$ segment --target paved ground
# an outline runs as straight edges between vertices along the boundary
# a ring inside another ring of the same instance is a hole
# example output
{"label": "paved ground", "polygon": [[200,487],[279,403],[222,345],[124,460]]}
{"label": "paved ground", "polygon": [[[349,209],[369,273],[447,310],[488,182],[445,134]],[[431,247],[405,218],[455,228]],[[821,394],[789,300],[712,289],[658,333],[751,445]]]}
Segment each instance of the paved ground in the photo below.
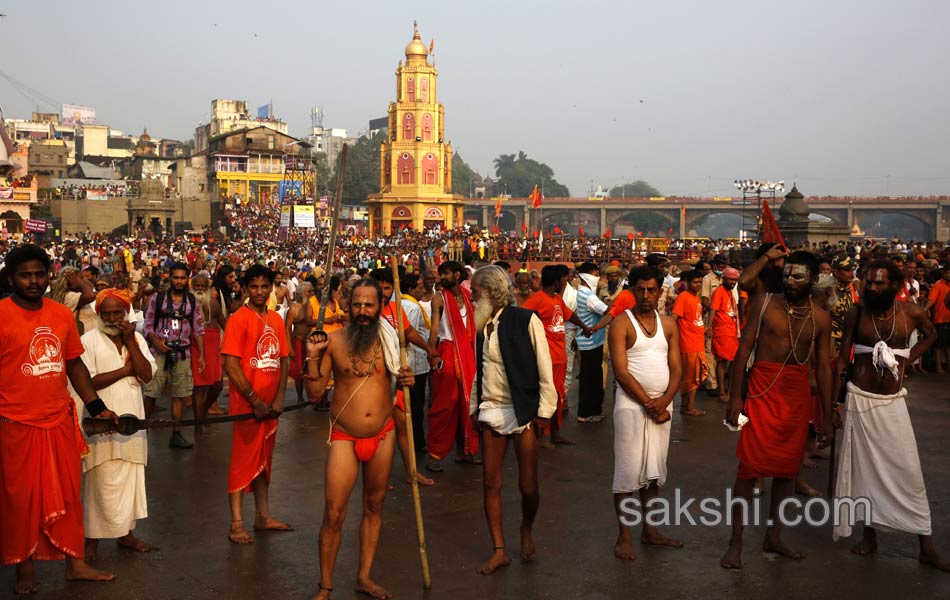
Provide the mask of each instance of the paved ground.
{"label": "paved ground", "polygon": [[[542,451],[541,476],[542,502],[536,532],[539,559],[531,565],[515,560],[510,567],[486,578],[473,571],[487,557],[492,546],[482,512],[480,467],[448,465],[435,488],[423,490],[423,506],[433,587],[423,593],[409,489],[394,470],[397,491],[387,497],[381,546],[373,575],[402,598],[694,598],[740,598],[769,594],[785,598],[950,597],[950,576],[918,565],[916,540],[908,534],[881,534],[879,554],[865,559],[850,554],[846,543],[833,543],[829,528],[802,527],[789,531],[786,538],[807,553],[805,561],[769,560],[758,549],[764,529],[748,530],[744,572],[725,571],[717,565],[729,535],[727,527],[678,526],[666,531],[686,541],[684,550],[638,549],[639,559],[628,564],[612,557],[616,529],[610,493],[612,470],[612,419],[596,424],[568,423],[565,433],[579,445]],[[306,410],[281,418],[272,488],[273,513],[297,527],[293,533],[258,535],[256,545],[235,546],[226,539],[229,518],[225,491],[230,429],[221,425],[193,451],[169,451],[165,433],[152,434],[148,472],[149,518],[141,522],[135,533],[162,548],[151,554],[133,554],[102,543],[98,565],[116,571],[121,579],[111,584],[65,584],[60,563],[39,563],[40,599],[196,599],[307,598],[318,582],[316,538],[321,518],[327,415]],[[710,415],[685,422],[674,416],[667,497],[678,487],[683,495],[723,497],[735,474],[735,435],[723,428],[715,400],[700,400]],[[909,379],[910,403],[939,547],[950,554],[950,448],[945,442],[950,419],[949,378],[932,376]],[[359,505],[352,502],[334,582],[334,598],[351,598],[356,569]],[[509,456],[505,483],[504,508],[508,546],[517,549],[518,501],[514,458]],[[0,597],[5,598],[13,583],[13,567],[0,570]],[[813,485],[823,488],[827,479],[826,464],[806,475]],[[245,516],[252,516],[251,498],[245,499]]]}

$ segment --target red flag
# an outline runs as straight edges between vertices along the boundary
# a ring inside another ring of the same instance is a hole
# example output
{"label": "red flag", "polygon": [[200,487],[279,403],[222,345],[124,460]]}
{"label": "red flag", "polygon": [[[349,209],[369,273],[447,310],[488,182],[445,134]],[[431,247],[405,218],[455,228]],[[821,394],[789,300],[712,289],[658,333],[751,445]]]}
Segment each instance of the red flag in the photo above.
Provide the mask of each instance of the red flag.
{"label": "red flag", "polygon": [[611,237],[611,233],[610,229],[608,229],[604,232],[603,237],[606,239],[610,239]]}
{"label": "red flag", "polygon": [[496,218],[500,216],[502,207],[502,198],[503,197],[499,196],[496,202],[495,207],[495,216]]}
{"label": "red flag", "polygon": [[521,226],[521,230],[524,232],[527,232],[527,227],[525,223],[524,222]]}
{"label": "red flag", "polygon": [[763,242],[773,242],[781,245],[783,249],[788,250],[767,201],[763,199],[762,203],[761,226],[761,236]]}
{"label": "red flag", "polygon": [[582,226],[579,226],[578,229],[578,233],[579,237],[583,237],[584,235],[584,231]]}
{"label": "red flag", "polygon": [[673,233],[673,229],[671,226],[668,230],[668,233],[671,234]]}
{"label": "red flag", "polygon": [[534,230],[533,232],[533,236],[536,240],[537,239],[539,234],[538,235],[538,230]]}
{"label": "red flag", "polygon": [[643,231],[641,231],[637,233],[638,238],[639,237],[643,237]]}
{"label": "red flag", "polygon": [[413,228],[413,222],[410,221],[408,224],[408,228],[411,229]]}
{"label": "red flag", "polygon": [[429,49],[429,53],[430,55],[434,53],[434,38],[435,37],[431,38]]}
{"label": "red flag", "polygon": [[634,235],[633,232],[628,232],[628,240],[632,240],[631,241],[634,239]]}
{"label": "red flag", "polygon": [[560,234],[561,232],[560,228],[558,226],[554,226],[553,231],[554,234]]}

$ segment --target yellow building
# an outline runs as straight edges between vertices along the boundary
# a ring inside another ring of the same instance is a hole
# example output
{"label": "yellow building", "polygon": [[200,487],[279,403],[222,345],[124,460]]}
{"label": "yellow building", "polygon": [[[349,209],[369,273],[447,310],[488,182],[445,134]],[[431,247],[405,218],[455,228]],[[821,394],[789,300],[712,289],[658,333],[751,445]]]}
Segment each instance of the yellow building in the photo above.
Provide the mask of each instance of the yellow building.
{"label": "yellow building", "polygon": [[421,40],[418,28],[414,26],[414,37],[405,49],[406,63],[399,62],[396,72],[396,101],[388,105],[389,140],[380,146],[380,193],[368,196],[370,234],[388,234],[395,230],[411,226],[418,232],[424,227],[440,226],[443,230],[459,227],[463,222],[463,197],[452,193],[452,148],[444,139],[444,108],[437,100],[437,70],[428,60],[428,50]]}

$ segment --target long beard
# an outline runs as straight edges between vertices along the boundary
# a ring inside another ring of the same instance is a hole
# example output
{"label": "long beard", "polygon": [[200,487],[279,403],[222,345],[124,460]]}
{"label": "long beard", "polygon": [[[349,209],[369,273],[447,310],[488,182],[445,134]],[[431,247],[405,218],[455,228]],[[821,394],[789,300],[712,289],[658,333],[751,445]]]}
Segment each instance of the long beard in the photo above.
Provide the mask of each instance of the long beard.
{"label": "long beard", "polygon": [[358,323],[356,320],[350,320],[346,326],[346,333],[349,348],[354,352],[361,355],[368,354],[374,347],[378,338],[378,332],[380,324],[378,316],[369,323],[365,324]]}
{"label": "long beard", "polygon": [[199,306],[201,307],[202,315],[206,324],[210,321],[210,302],[211,296],[209,290],[204,290],[200,291],[196,290],[193,293]]}
{"label": "long beard", "polygon": [[100,315],[97,319],[98,328],[107,335],[112,336],[116,336],[121,334],[121,331],[118,326],[113,324],[105,322]]}
{"label": "long beard", "polygon": [[490,302],[485,299],[480,299],[474,303],[474,316],[476,328],[476,331],[482,331],[486,324],[491,320],[494,307]]}
{"label": "long beard", "polygon": [[886,292],[878,293],[866,288],[863,294],[862,299],[865,306],[870,313],[883,313],[889,310],[894,303],[897,295],[897,290],[889,289]]}

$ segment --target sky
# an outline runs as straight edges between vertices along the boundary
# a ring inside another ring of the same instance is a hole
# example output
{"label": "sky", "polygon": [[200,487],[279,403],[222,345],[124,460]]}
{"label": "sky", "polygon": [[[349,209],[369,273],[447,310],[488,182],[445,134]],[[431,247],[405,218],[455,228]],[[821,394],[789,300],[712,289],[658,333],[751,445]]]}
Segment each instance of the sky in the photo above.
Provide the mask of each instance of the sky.
{"label": "sky", "polygon": [[275,114],[288,122],[292,136],[306,134],[312,105],[325,109],[324,125],[362,132],[371,118],[384,116],[395,95],[395,70],[417,20],[425,44],[434,38],[440,100],[445,106],[445,136],[476,172],[493,175],[493,158],[520,151],[550,166],[574,196],[586,196],[589,188],[645,179],[666,195],[733,196],[735,179],[794,181],[805,195],[942,195],[950,193],[950,35],[950,2],[939,0],[785,0],[678,0],[674,2],[530,0],[494,0],[421,2],[296,0],[246,2],[83,0],[0,0],[0,37],[8,48],[0,66],[0,103],[7,118],[28,118],[32,110],[59,112],[47,99],[33,100],[8,81],[9,76],[55,102],[93,106],[99,122],[130,133],[189,140],[197,123],[208,120],[213,98],[246,99],[252,110],[272,100]]}

